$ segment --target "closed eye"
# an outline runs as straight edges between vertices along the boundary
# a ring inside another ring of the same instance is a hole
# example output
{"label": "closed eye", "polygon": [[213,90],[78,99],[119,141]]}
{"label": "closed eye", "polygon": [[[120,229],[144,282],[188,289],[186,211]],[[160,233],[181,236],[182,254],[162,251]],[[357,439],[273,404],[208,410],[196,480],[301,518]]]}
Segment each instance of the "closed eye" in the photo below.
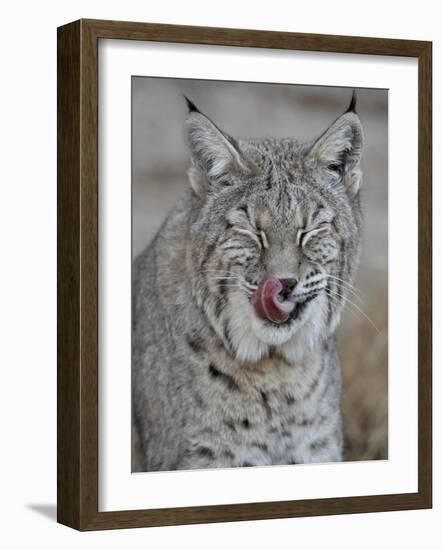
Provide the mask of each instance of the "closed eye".
{"label": "closed eye", "polygon": [[329,233],[331,227],[328,222],[324,222],[314,228],[310,229],[303,228],[298,230],[297,237],[297,245],[303,248],[312,237],[318,237],[323,236]]}
{"label": "closed eye", "polygon": [[264,231],[257,227],[255,223],[251,222],[251,217],[246,206],[241,206],[228,213],[227,220],[233,231],[248,237],[254,241],[261,250],[268,248],[269,244],[268,243],[267,237]]}
{"label": "closed eye", "polygon": [[233,225],[232,230],[235,232],[248,237],[254,241],[257,245],[261,247],[263,246],[262,241],[259,234],[256,234],[254,231],[240,227],[234,226]]}

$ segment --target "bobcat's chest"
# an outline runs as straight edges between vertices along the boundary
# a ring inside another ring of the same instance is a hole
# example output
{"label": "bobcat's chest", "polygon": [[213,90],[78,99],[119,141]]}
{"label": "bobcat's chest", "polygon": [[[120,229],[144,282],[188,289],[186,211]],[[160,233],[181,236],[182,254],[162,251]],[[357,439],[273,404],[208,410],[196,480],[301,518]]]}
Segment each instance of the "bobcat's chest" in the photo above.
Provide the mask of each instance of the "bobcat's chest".
{"label": "bobcat's chest", "polygon": [[206,412],[198,417],[204,439],[211,442],[232,466],[239,466],[275,464],[289,464],[301,461],[298,451],[312,425],[319,408],[312,403],[312,397],[320,385],[323,374],[320,364],[289,365],[285,362],[277,359],[269,359],[262,361],[260,365],[236,365],[213,358],[208,363],[206,376],[200,385],[200,391],[204,393]]}

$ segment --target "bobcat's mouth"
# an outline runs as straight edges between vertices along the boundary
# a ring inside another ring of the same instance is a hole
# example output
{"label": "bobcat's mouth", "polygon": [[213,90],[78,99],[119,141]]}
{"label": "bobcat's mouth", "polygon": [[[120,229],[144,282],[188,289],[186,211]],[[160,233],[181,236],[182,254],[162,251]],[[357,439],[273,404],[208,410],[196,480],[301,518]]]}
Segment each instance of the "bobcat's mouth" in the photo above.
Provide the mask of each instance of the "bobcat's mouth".
{"label": "bobcat's mouth", "polygon": [[318,288],[299,294],[292,294],[289,300],[280,280],[273,277],[265,277],[250,298],[256,317],[263,321],[265,325],[271,326],[275,328],[282,327],[286,327],[296,320],[301,318],[304,311],[310,302],[314,300],[319,294],[322,289]]}
{"label": "bobcat's mouth", "polygon": [[263,320],[269,321],[275,324],[283,324],[296,315],[296,306],[295,302],[287,299],[283,293],[283,285],[279,279],[272,277],[265,277],[261,282],[251,298],[251,302],[257,317]]}

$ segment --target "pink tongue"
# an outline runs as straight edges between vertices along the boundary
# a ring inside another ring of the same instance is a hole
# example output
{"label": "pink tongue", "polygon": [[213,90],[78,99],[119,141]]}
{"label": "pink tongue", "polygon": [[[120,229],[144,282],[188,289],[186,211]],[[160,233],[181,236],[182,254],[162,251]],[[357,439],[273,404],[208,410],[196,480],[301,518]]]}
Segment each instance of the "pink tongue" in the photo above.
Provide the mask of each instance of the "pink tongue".
{"label": "pink tongue", "polygon": [[258,317],[262,319],[266,319],[275,323],[282,323],[286,321],[296,305],[292,302],[288,301],[279,302],[278,297],[283,288],[282,284],[277,278],[271,277],[266,277],[261,282],[259,286],[252,296],[251,300],[255,311]]}

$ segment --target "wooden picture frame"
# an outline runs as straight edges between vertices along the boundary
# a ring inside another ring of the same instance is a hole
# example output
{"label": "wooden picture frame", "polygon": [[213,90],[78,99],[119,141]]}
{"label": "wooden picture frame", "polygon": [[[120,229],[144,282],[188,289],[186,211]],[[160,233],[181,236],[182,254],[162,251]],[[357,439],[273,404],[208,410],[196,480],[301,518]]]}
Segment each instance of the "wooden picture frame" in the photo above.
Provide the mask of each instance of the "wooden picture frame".
{"label": "wooden picture frame", "polygon": [[[92,530],[339,514],[428,508],[432,506],[432,374],[431,368],[432,286],[432,187],[432,46],[431,42],[372,38],[307,34],[91,20],[80,20],[58,28],[58,460],[58,522],[80,530]],[[359,54],[413,57],[418,59],[419,111],[418,129],[419,171],[419,262],[418,455],[418,491],[413,493],[224,505],[108,512],[98,512],[98,123],[98,43],[100,39],[131,40]]]}

